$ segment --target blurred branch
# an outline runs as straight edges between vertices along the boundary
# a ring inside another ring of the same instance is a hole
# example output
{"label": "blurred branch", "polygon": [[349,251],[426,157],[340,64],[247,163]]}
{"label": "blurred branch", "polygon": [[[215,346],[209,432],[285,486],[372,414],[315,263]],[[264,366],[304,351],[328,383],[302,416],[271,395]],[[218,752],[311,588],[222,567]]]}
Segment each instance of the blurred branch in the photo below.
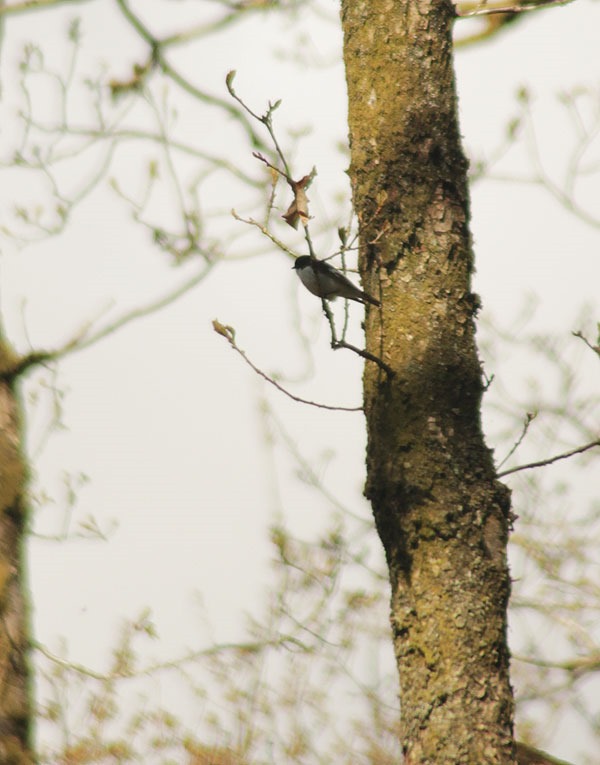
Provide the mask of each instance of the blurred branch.
{"label": "blurred branch", "polygon": [[51,661],[60,666],[76,673],[102,682],[120,679],[127,679],[150,675],[162,670],[172,669],[205,657],[209,657],[224,653],[255,654],[268,648],[294,646],[304,651],[306,647],[296,638],[289,635],[282,635],[272,639],[235,643],[220,643],[212,645],[208,648],[190,652],[178,658],[145,666],[139,669],[135,669],[126,667],[121,670],[105,673],[98,672],[79,663],[70,661],[55,654],[39,642],[33,642],[32,647]]}
{"label": "blurred branch", "polygon": [[288,254],[294,258],[298,257],[297,253],[291,249],[281,240],[273,234],[263,225],[254,219],[252,218],[244,218],[238,215],[238,213],[232,208],[231,213],[234,218],[239,221],[256,227],[260,230],[262,234],[275,244],[279,249]]}
{"label": "blurred branch", "polygon": [[[597,112],[594,126],[589,130],[579,135],[579,141],[571,152],[567,168],[567,173],[562,187],[553,181],[546,170],[540,152],[540,143],[537,137],[531,105],[531,97],[527,89],[522,89],[518,97],[524,108],[524,114],[527,118],[527,130],[529,149],[535,173],[534,182],[540,183],[564,208],[586,223],[594,228],[600,228],[600,218],[581,207],[575,198],[575,180],[579,171],[579,165],[583,156],[600,131],[600,112]],[[562,101],[572,107],[572,100],[563,95]]]}
{"label": "blurred branch", "polygon": [[457,36],[454,40],[454,45],[455,49],[459,49],[480,42],[484,41],[495,35],[506,27],[513,24],[518,20],[525,17],[515,13],[499,13],[492,15],[488,15],[481,17],[476,17],[483,22],[478,30],[472,33],[462,36]]}
{"label": "blurred branch", "polygon": [[596,672],[600,670],[600,651],[588,655],[562,661],[551,661],[520,655],[513,654],[512,659],[538,667],[550,669],[558,669],[570,673],[575,677],[579,677],[590,672]]}
{"label": "blurred branch", "polygon": [[542,751],[521,742],[516,742],[516,759],[517,765],[570,765],[570,763],[555,758]]}
{"label": "blurred branch", "polygon": [[494,5],[489,3],[485,2],[477,3],[467,3],[458,5],[456,9],[456,16],[459,18],[467,18],[497,14],[518,14],[541,9],[553,6],[561,6],[569,4],[575,0],[532,0],[529,2],[518,3],[510,5]]}
{"label": "blurred branch", "polygon": [[[290,433],[282,421],[269,406],[266,410],[270,423],[274,426],[273,433],[283,444],[297,465],[297,471],[302,482],[316,490],[324,499],[345,516],[349,517],[361,524],[361,539],[364,539],[364,523],[368,524],[369,528],[373,528],[370,517],[367,521],[352,511],[330,490],[326,487],[323,476],[315,467],[315,458],[304,457],[295,439]],[[379,581],[388,581],[387,576],[376,575]],[[279,548],[278,538],[274,540]],[[282,560],[286,557],[282,555]]]}
{"label": "blurred branch", "polygon": [[576,331],[571,334],[583,341],[587,347],[591,350],[600,358],[600,344],[596,345],[592,344],[580,331]]}
{"label": "blurred branch", "polygon": [[0,379],[13,380],[27,371],[30,367],[59,360],[75,352],[79,352],[89,347],[134,321],[152,314],[171,304],[194,287],[203,280],[212,266],[208,265],[204,269],[156,300],[127,312],[101,329],[91,333],[91,326],[89,322],[66,343],[58,349],[34,351],[15,359],[10,367],[0,371]]}
{"label": "blurred branch", "polygon": [[561,460],[566,459],[578,454],[583,453],[595,447],[600,446],[600,438],[587,444],[562,454],[540,461],[529,463],[496,473],[498,478],[500,478],[519,471],[541,467],[549,465]]}
{"label": "blurred branch", "polygon": [[328,405],[319,403],[296,396],[285,389],[275,380],[253,364],[244,351],[238,347],[235,341],[235,330],[230,326],[223,325],[217,320],[213,320],[213,328],[216,333],[226,338],[230,345],[256,373],[288,397],[297,402],[307,404],[319,408],[336,411],[362,411],[362,407],[347,407]]}
{"label": "blurred branch", "polygon": [[[564,208],[585,223],[596,229],[600,228],[600,218],[594,209],[586,210],[577,199],[582,180],[587,180],[600,169],[600,165],[595,158],[595,151],[600,133],[600,113],[598,93],[590,88],[576,87],[558,94],[557,99],[564,108],[573,126],[573,140],[564,140],[550,151],[553,157],[559,151],[567,158],[563,177],[555,181],[547,169],[540,150],[542,143],[538,140],[532,96],[527,87],[521,87],[517,92],[518,112],[508,120],[506,130],[499,145],[486,160],[474,159],[470,173],[471,181],[482,179],[512,183],[537,185],[549,192]],[[491,171],[492,167],[505,157],[510,149],[516,145],[516,140],[520,133],[524,133],[531,169],[529,173],[497,173]],[[546,122],[540,123],[544,131]]]}
{"label": "blurred branch", "polygon": [[[523,123],[523,115],[520,110],[516,116],[511,116],[506,122],[506,126],[499,144],[489,152],[488,156],[484,159],[477,157],[471,157],[471,165],[469,169],[469,179],[471,184],[482,179],[488,179],[492,167],[500,162],[515,144]],[[467,42],[473,38],[465,38]]]}
{"label": "blurred branch", "polygon": [[[104,128],[89,128],[82,126],[46,125],[31,120],[31,126],[43,133],[50,135],[55,135],[90,138],[90,142],[80,147],[54,155],[52,162],[55,163],[76,157],[87,149],[95,145],[98,140],[105,141],[109,140],[121,143],[127,141],[146,141],[158,144],[164,144],[166,140],[164,134],[155,133],[148,130],[108,126]],[[261,188],[263,184],[245,173],[237,166],[224,157],[215,156],[201,150],[190,144],[180,141],[169,136],[168,141],[169,147],[176,152],[205,161],[217,169],[223,169],[237,177],[245,183],[256,188]],[[39,161],[29,160],[28,167],[41,167]]]}
{"label": "blurred branch", "polygon": [[112,83],[113,92],[119,92],[119,90],[136,88],[140,86],[142,80],[156,68],[160,69],[171,80],[190,95],[202,102],[222,109],[240,123],[255,148],[264,148],[264,143],[253,129],[248,119],[241,110],[225,100],[201,90],[187,79],[174,67],[169,63],[164,53],[164,43],[161,39],[154,36],[137,15],[134,14],[126,0],[115,0],[125,18],[140,36],[150,47],[150,57],[144,65],[137,65],[134,69],[134,75],[130,83],[123,88],[123,84]]}
{"label": "blurred branch", "polygon": [[226,77],[226,87],[232,98],[239,103],[243,110],[253,118],[265,126],[273,143],[277,154],[281,160],[285,170],[284,176],[290,181],[291,179],[291,171],[285,156],[279,144],[273,128],[272,114],[280,105],[282,100],[278,100],[273,103],[269,102],[267,110],[264,115],[260,115],[255,112],[238,96],[233,87],[233,82],[236,75],[236,70],[230,70]]}
{"label": "blurred branch", "polygon": [[276,7],[277,3],[272,0],[255,0],[251,2],[238,2],[225,5],[230,10],[219,18],[213,21],[199,24],[161,39],[162,46],[178,45],[187,43],[192,40],[219,32],[235,23],[250,13],[255,12],[262,12]]}
{"label": "blurred branch", "polygon": [[90,2],[90,0],[23,0],[9,5],[0,4],[0,16],[8,16],[38,10],[42,10],[56,6],[69,4],[70,5],[82,4],[86,2]]}

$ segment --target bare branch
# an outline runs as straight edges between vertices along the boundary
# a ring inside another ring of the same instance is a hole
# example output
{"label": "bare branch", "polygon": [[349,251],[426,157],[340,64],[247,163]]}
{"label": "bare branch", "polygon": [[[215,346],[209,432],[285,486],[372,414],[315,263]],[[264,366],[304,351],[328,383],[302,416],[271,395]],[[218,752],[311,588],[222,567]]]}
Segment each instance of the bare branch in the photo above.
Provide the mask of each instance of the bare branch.
{"label": "bare branch", "polygon": [[234,218],[239,221],[257,227],[261,232],[264,235],[269,239],[280,249],[290,255],[294,258],[298,257],[297,253],[292,250],[268,230],[264,225],[252,218],[244,218],[238,215],[236,211],[232,209],[231,213]]}
{"label": "bare branch", "polygon": [[255,372],[285,395],[297,402],[302,403],[324,409],[335,411],[362,411],[362,407],[347,407],[328,405],[319,403],[296,396],[285,389],[275,380],[260,369],[248,358],[246,354],[235,342],[235,330],[230,326],[221,324],[218,320],[213,320],[213,328],[217,334],[219,334],[226,338],[230,345],[244,360]]}
{"label": "bare branch", "polygon": [[231,70],[226,77],[226,86],[233,99],[236,100],[247,113],[265,126],[273,143],[277,154],[281,160],[285,170],[285,175],[289,180],[291,176],[290,168],[283,152],[279,144],[273,128],[272,114],[281,105],[281,100],[278,100],[273,103],[269,102],[267,111],[262,116],[253,111],[237,94],[233,87],[233,83],[236,74],[236,70]]}
{"label": "bare branch", "polygon": [[540,183],[564,208],[572,213],[581,220],[594,228],[600,228],[600,218],[590,213],[579,205],[574,196],[574,180],[576,169],[579,163],[581,152],[585,152],[586,141],[581,141],[579,145],[575,150],[575,154],[570,157],[566,181],[563,188],[554,182],[546,170],[540,154],[540,144],[537,137],[534,120],[531,108],[531,100],[529,94],[525,90],[521,97],[524,107],[524,114],[528,117],[527,124],[527,132],[530,154],[537,177],[534,177],[534,182]]}
{"label": "bare branch", "polygon": [[550,465],[556,462],[587,451],[595,447],[600,446],[600,438],[587,444],[565,453],[563,453],[547,459],[522,465],[497,473],[497,477],[500,478],[519,471]]}
{"label": "bare branch", "polygon": [[[146,141],[163,145],[166,137],[152,131],[140,129],[122,128],[116,126],[108,126],[104,129],[83,126],[45,125],[32,120],[31,125],[41,132],[49,135],[58,134],[91,139],[90,143],[60,153],[56,153],[52,159],[53,164],[76,157],[91,146],[95,146],[97,141]],[[249,185],[259,188],[264,184],[251,177],[232,162],[223,157],[212,155],[184,142],[180,141],[169,136],[169,144],[171,149],[180,153],[205,161],[217,169],[223,169],[236,176]],[[40,160],[28,159],[27,166],[42,168]]]}
{"label": "bare branch", "polygon": [[345,341],[345,338],[339,339],[337,337],[333,315],[326,300],[321,298],[323,310],[329,322],[331,333],[331,346],[333,350],[344,348],[352,351],[366,360],[372,361],[385,371],[389,377],[393,377],[395,373],[393,369],[381,359],[368,351],[359,348]]}
{"label": "bare branch", "polygon": [[523,441],[528,431],[530,425],[537,415],[537,412],[527,412],[525,418],[523,425],[522,432],[513,445],[505,457],[498,463],[498,468],[505,464],[508,460],[516,451]]}

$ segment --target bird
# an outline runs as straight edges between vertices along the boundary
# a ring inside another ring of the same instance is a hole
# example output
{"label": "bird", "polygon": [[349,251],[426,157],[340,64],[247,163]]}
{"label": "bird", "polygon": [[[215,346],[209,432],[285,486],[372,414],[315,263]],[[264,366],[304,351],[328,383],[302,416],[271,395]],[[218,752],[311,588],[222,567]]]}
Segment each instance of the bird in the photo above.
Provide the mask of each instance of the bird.
{"label": "bird", "polygon": [[380,306],[380,301],[358,288],[341,272],[326,262],[311,256],[301,256],[296,258],[293,268],[306,288],[313,294],[323,299],[330,300],[341,297],[363,303],[370,303],[376,306]]}

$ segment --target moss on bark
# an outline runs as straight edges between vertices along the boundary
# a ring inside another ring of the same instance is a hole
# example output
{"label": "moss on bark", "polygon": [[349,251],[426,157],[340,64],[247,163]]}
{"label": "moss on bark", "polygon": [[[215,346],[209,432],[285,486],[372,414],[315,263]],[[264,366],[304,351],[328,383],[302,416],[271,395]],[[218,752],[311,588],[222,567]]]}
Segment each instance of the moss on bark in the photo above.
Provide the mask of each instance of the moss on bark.
{"label": "moss on bark", "polygon": [[383,301],[381,309],[368,308],[366,323],[367,350],[380,356],[396,373],[390,379],[374,363],[365,365],[364,388],[368,435],[366,494],[372,503],[376,524],[386,553],[392,589],[391,622],[400,678],[403,749],[409,763],[514,763],[513,706],[506,635],[506,613],[510,584],[505,554],[511,513],[508,490],[496,481],[493,460],[482,435],[480,415],[483,381],[475,343],[474,317],[478,302],[470,290],[473,259],[470,235],[466,161],[460,144],[451,42],[452,5],[438,0],[343,0],[344,53],[348,86],[352,192],[361,230],[360,267],[365,288]]}
{"label": "moss on bark", "polygon": [[[19,406],[12,381],[0,378],[0,678],[0,762],[10,765],[29,765],[34,761],[31,751],[32,710],[31,683],[28,655],[30,646],[28,595],[24,559],[25,523],[24,502],[26,471],[21,445]],[[15,356],[0,335],[0,371],[11,367]]]}

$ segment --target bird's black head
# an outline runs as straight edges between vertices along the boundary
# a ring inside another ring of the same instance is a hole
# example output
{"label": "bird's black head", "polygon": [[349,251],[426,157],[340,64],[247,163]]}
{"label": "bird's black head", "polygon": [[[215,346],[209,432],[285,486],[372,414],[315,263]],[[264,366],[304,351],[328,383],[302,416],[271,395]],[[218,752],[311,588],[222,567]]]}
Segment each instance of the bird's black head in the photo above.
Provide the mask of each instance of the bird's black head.
{"label": "bird's black head", "polygon": [[305,268],[311,265],[312,259],[310,256],[301,256],[296,258],[295,262],[292,268],[296,270]]}

